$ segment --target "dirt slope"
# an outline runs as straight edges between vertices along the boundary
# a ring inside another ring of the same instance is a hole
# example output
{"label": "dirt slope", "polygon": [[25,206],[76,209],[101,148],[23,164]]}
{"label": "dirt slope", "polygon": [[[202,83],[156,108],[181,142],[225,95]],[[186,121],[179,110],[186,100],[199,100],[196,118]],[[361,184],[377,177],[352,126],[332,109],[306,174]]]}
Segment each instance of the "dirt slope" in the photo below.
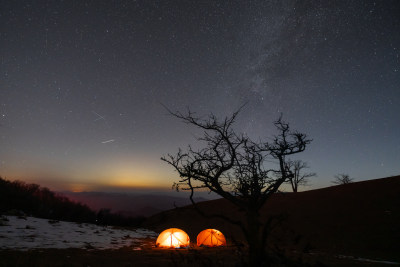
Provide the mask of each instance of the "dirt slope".
{"label": "dirt slope", "polygon": [[[285,218],[271,234],[270,243],[277,244],[283,248],[325,253],[339,255],[348,255],[369,258],[400,261],[399,245],[400,237],[400,176],[366,181],[297,193],[278,193],[269,200],[263,209],[262,213],[266,218],[283,214]],[[177,227],[185,230],[194,242],[198,233],[205,228],[215,228],[221,230],[230,242],[243,239],[239,231],[231,225],[218,219],[206,219],[197,214],[191,206],[167,211],[149,218],[144,226],[159,231],[172,227]],[[229,203],[223,199],[199,203],[199,207],[210,214],[221,213],[234,218],[240,218],[244,216]]]}

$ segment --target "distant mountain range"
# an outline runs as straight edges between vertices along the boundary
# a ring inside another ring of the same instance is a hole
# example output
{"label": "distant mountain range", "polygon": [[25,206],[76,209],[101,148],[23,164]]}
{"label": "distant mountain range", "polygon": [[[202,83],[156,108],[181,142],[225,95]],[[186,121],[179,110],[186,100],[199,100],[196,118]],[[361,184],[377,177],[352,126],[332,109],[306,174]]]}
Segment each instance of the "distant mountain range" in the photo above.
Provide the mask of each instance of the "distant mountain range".
{"label": "distant mountain range", "polygon": [[[145,216],[145,217],[153,215],[165,210],[173,209],[176,207],[182,207],[191,204],[189,198],[155,194],[140,194],[96,192],[81,192],[77,193],[73,192],[61,192],[61,194],[73,201],[82,203],[94,210],[98,211],[101,209],[109,209],[114,213],[119,213],[128,216],[136,217],[137,216]],[[195,198],[196,202],[209,200],[201,197]]]}

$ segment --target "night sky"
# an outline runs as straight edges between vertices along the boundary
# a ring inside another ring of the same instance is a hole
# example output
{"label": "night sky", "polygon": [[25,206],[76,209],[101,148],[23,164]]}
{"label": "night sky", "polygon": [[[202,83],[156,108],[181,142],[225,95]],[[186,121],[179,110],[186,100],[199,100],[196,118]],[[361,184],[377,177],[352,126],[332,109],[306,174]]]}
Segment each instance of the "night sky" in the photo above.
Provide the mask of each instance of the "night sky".
{"label": "night sky", "polygon": [[306,133],[314,140],[304,153],[294,157],[308,162],[310,170],[318,175],[307,189],[329,186],[335,174],[346,173],[358,181],[400,174],[400,1],[230,1],[0,1],[0,175],[8,179],[39,183],[55,190],[94,191],[132,190],[136,188],[170,188],[178,176],[170,166],[160,160],[161,155],[175,152],[193,142],[200,133],[167,114],[163,104],[172,110],[184,111],[188,108],[202,116],[212,112],[221,117],[228,115],[247,102],[237,121],[236,129],[258,139],[265,139],[275,132],[272,123],[281,113],[293,128]]}

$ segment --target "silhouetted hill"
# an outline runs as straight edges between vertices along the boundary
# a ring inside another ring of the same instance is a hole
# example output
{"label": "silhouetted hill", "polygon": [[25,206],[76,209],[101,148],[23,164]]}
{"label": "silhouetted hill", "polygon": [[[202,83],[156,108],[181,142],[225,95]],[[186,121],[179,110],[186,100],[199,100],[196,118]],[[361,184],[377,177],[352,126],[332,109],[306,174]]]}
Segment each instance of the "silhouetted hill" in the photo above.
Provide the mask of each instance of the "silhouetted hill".
{"label": "silhouetted hill", "polygon": [[[349,255],[369,258],[373,257],[389,260],[400,261],[400,256],[398,252],[400,236],[400,176],[365,181],[296,193],[276,193],[264,206],[262,212],[266,219],[283,215],[284,219],[271,231],[269,244],[281,246],[290,250],[319,252],[337,255]],[[157,231],[172,227],[181,228],[188,232],[190,236],[195,236],[202,230],[208,228],[215,228],[221,230],[229,240],[244,240],[238,228],[218,219],[203,218],[190,206],[167,211],[148,218],[143,225]],[[224,199],[218,199],[197,204],[202,210],[209,214],[222,214],[235,218],[243,218],[243,214]]]}
{"label": "silhouetted hill", "polygon": [[65,196],[51,191],[47,188],[36,184],[30,184],[20,181],[9,181],[0,177],[0,214],[6,214],[19,215],[24,214],[41,218],[57,220],[71,221],[123,226],[138,226],[145,218],[131,214],[112,213],[108,210],[95,211],[79,201],[72,201]]}
{"label": "silhouetted hill", "polygon": [[[190,200],[187,198],[155,194],[139,194],[117,193],[95,192],[82,192],[78,193],[70,192],[61,192],[71,200],[83,203],[95,210],[108,209],[114,212],[131,216],[150,216],[165,210],[173,209],[175,206],[180,207],[185,206],[190,204]],[[200,202],[206,200],[203,198],[196,198],[196,201]]]}
{"label": "silhouetted hill", "polygon": [[80,203],[73,202],[64,196],[58,195],[51,191],[46,187],[42,187],[36,184],[30,184],[20,181],[9,181],[0,177],[0,213],[16,213],[16,215],[23,213],[29,215],[43,218],[61,220],[81,222],[96,222],[96,213],[86,206]]}

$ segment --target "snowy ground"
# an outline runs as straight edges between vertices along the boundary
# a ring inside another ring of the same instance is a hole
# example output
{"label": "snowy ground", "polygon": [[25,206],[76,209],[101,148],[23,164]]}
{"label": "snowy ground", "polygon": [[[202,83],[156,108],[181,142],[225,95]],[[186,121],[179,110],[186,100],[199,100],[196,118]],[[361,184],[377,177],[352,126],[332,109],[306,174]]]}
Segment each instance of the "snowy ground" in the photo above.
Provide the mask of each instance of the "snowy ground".
{"label": "snowy ground", "polygon": [[101,226],[90,224],[84,224],[61,221],[55,221],[31,217],[2,216],[0,219],[0,249],[12,249],[23,250],[43,248],[74,248],[97,249],[117,249],[126,246],[134,246],[134,249],[140,249],[141,241],[146,238],[158,238],[156,233],[145,229],[127,230]]}

